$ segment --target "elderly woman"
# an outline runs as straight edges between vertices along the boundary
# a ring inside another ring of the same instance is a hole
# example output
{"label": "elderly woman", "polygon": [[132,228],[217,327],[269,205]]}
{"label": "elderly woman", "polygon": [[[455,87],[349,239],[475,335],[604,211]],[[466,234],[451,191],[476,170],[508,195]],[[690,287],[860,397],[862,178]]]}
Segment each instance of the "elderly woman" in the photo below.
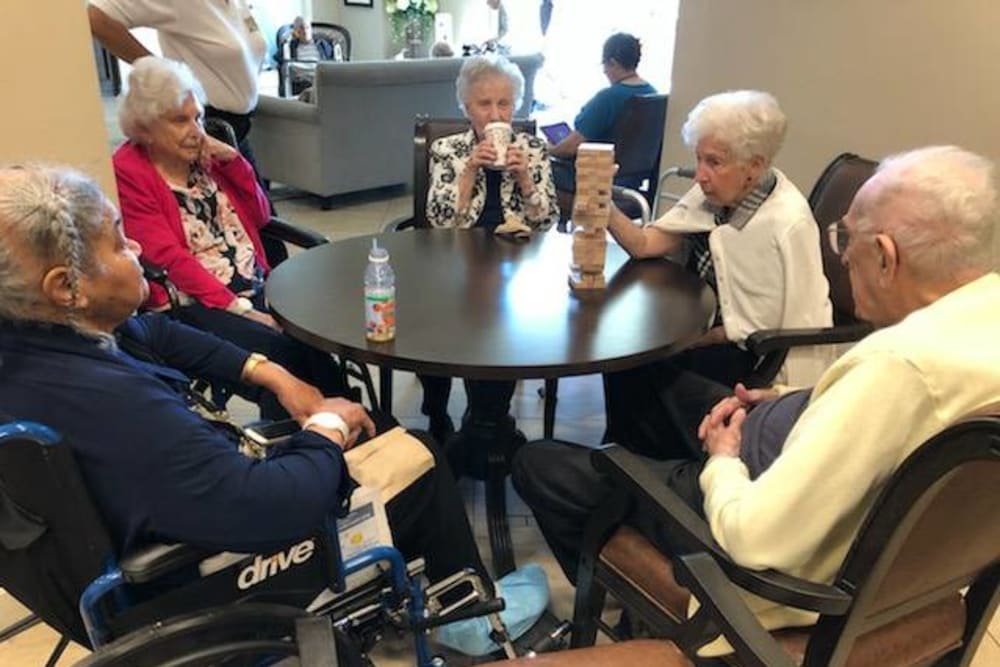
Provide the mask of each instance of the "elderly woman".
{"label": "elderly woman", "polygon": [[[519,68],[502,56],[476,56],[465,60],[456,81],[458,103],[472,125],[468,131],[438,139],[430,147],[430,182],[426,217],[434,227],[482,228],[492,231],[500,227],[545,229],[559,218],[549,163],[544,142],[526,133],[514,133],[507,148],[505,166],[496,169],[497,150],[485,134],[485,127],[492,122],[511,123],[514,113],[521,105],[524,80]],[[510,439],[520,437],[508,412],[514,389],[512,382],[470,381],[465,383],[469,405],[459,439],[449,441],[449,457],[459,472],[464,471],[480,476],[488,441],[495,438]],[[446,410],[452,379],[420,376],[424,389],[423,413],[429,416],[431,433],[445,443],[454,427]],[[469,455],[479,457],[475,462],[464,461]]]}
{"label": "elderly woman", "polygon": [[[269,267],[258,230],[270,220],[269,201],[255,179],[251,166],[235,149],[205,134],[202,126],[203,90],[185,65],[165,59],[150,57],[138,59],[129,77],[129,90],[119,109],[120,125],[128,140],[112,157],[126,232],[143,246],[143,256],[166,270],[179,291],[182,305],[175,314],[181,321],[216,334],[244,348],[272,357],[299,377],[318,387],[326,396],[345,392],[339,367],[329,356],[283,334],[265,305],[263,286]],[[282,418],[285,412],[272,396],[260,400],[262,418]],[[167,295],[159,285],[153,285],[146,307],[157,311],[167,308]]]}
{"label": "elderly woman", "polygon": [[430,185],[427,207],[427,218],[433,227],[481,227],[493,229],[506,222],[513,221],[543,229],[558,221],[558,210],[545,144],[542,140],[524,133],[513,133],[504,166],[496,169],[497,153],[493,143],[485,137],[485,126],[492,122],[511,122],[522,101],[524,79],[518,67],[502,56],[476,56],[465,60],[456,81],[457,102],[472,126],[468,131],[439,139],[432,144],[430,154]]}
{"label": "elderly woman", "polygon": [[[340,515],[354,487],[342,451],[354,445],[362,431],[372,436],[376,427],[361,405],[339,398],[327,398],[271,360],[263,360],[230,343],[155,313],[131,317],[149,294],[138,260],[140,246],[125,235],[117,211],[90,179],[67,168],[0,169],[0,366],[0,407],[21,419],[40,421],[67,435],[88,488],[119,552],[153,541],[179,541],[214,549],[247,552],[276,550],[310,535],[332,515]],[[472,567],[491,586],[453,478],[439,460],[433,443],[424,437],[421,441],[437,461],[385,505],[395,543],[408,559],[424,555],[432,582]],[[241,455],[232,431],[217,428],[189,407],[179,372],[230,383],[249,392],[254,385],[268,388],[302,427],[286,444],[273,446],[262,460]],[[533,565],[500,580],[508,606],[503,617],[513,635],[524,633],[543,611],[548,600],[543,572]],[[478,618],[445,626],[441,638],[460,648],[493,648],[486,619]],[[142,349],[138,358],[126,352]]]}
{"label": "elderly woman", "polygon": [[[608,377],[609,438],[653,455],[663,455],[662,443],[677,439],[664,437],[682,410],[670,388],[679,370],[692,371],[730,387],[736,382],[750,379],[755,358],[742,344],[750,333],[761,329],[830,326],[832,318],[828,284],[822,269],[818,230],[806,200],[791,181],[771,164],[785,137],[786,119],[773,95],[750,90],[721,93],[705,98],[691,111],[681,132],[686,145],[694,151],[697,165],[695,184],[670,211],[649,226],[640,228],[614,209],[608,229],[632,257],[685,256],[687,268],[701,276],[715,291],[719,305],[713,325],[693,349],[664,362]],[[797,372],[814,374],[822,360],[807,350],[789,358]]]}

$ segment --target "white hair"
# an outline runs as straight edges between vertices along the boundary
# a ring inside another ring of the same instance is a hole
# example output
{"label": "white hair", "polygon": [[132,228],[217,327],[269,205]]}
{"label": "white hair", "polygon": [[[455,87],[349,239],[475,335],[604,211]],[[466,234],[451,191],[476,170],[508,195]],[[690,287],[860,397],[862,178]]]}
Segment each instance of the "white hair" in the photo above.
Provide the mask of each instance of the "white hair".
{"label": "white hair", "polygon": [[189,95],[193,95],[203,106],[205,101],[204,90],[187,65],[169,59],[152,56],[138,58],[134,63],[128,79],[128,92],[118,108],[119,125],[124,135],[130,139],[137,140],[142,130],[147,129],[153,121],[165,114],[182,106]]}
{"label": "white hair", "polygon": [[747,161],[758,155],[769,165],[782,146],[787,126],[787,120],[775,97],[765,92],[750,90],[740,90],[720,93],[704,98],[691,110],[682,129],[682,138],[688,148],[693,149],[701,139],[711,138],[725,145],[736,160]]}
{"label": "white hair", "polygon": [[956,146],[933,146],[889,156],[881,162],[876,173],[878,180],[872,198],[860,212],[858,226],[862,231],[890,233],[914,274],[924,279],[955,278],[968,273],[985,273],[995,269],[994,243],[997,226],[1000,222],[998,193],[994,165],[990,160]]}
{"label": "white hair", "polygon": [[5,240],[0,246],[0,318],[12,321],[36,321],[43,314],[45,301],[37,276],[27,269],[33,261],[45,267],[58,264],[67,266],[70,289],[75,303],[81,278],[93,267],[93,247],[95,240],[102,235],[106,213],[110,204],[93,181],[81,173],[66,167],[29,166],[0,168],[0,236]]}
{"label": "white hair", "polygon": [[456,96],[458,104],[463,113],[467,113],[465,103],[474,85],[483,79],[495,76],[504,76],[510,81],[513,93],[514,110],[516,111],[521,107],[525,82],[519,67],[502,55],[488,54],[465,58],[456,81]]}

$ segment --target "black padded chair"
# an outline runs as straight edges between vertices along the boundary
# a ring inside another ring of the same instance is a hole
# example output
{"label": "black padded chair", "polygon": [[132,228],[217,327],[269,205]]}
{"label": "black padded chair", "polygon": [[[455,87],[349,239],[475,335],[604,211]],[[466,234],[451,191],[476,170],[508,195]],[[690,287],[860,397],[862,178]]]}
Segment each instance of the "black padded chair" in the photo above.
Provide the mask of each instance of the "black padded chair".
{"label": "black padded chair", "polygon": [[[310,85],[315,61],[298,60],[291,52],[292,24],[286,24],[279,27],[276,34],[276,50],[275,59],[279,76],[278,89],[280,98],[297,95]],[[349,61],[351,57],[351,35],[349,29],[336,24],[321,22],[312,22],[312,35],[319,51],[321,61]],[[298,79],[293,76],[297,67],[304,76]]]}
{"label": "black padded chair", "polygon": [[[426,228],[430,226],[426,217],[426,210],[430,179],[430,146],[436,139],[468,130],[470,126],[469,121],[463,118],[433,118],[418,116],[414,124],[413,187],[413,216],[395,221],[386,226],[386,231],[414,228]],[[536,122],[531,119],[513,119],[512,126],[515,131],[534,135],[536,131]]]}
{"label": "black padded chair", "polygon": [[[833,159],[818,178],[808,198],[809,204],[819,229],[820,247],[824,271],[830,286],[830,298],[833,308],[833,326],[813,329],[782,329],[762,330],[752,333],[746,340],[747,349],[757,356],[756,366],[744,382],[753,386],[766,386],[772,383],[784,364],[790,350],[797,347],[838,344],[856,342],[872,331],[870,324],[859,321],[855,316],[848,274],[840,259],[832,250],[827,239],[826,229],[829,224],[840,219],[847,213],[854,196],[867,179],[874,174],[878,163],[851,153],[842,153]],[[664,185],[672,178],[694,179],[694,169],[675,167],[665,171],[660,177],[653,206],[653,216],[659,215],[662,201],[679,199],[680,195],[667,192]]]}
{"label": "black padded chair", "polygon": [[[281,626],[281,612],[268,611],[263,617],[251,608],[243,618],[249,635],[231,632],[242,626],[227,615],[216,624],[211,608],[276,603],[326,616],[362,646],[375,641],[387,622],[412,631],[418,665],[432,665],[424,630],[452,620],[496,612],[503,608],[503,599],[480,600],[459,609],[443,610],[439,600],[425,608],[428,599],[456,586],[470,585],[469,575],[463,572],[427,589],[422,582],[422,561],[405,562],[398,549],[379,545],[342,561],[335,519],[331,517],[314,532],[274,553],[232,555],[199,576],[207,559],[221,556],[217,552],[186,544],[149,544],[126,554],[118,553],[89,494],[70,446],[58,433],[39,423],[17,421],[0,424],[0,585],[58,632],[86,647],[97,649],[142,628],[152,642],[160,634],[149,626],[166,625],[203,611],[208,616],[195,624],[190,616],[177,628],[186,639],[170,631],[169,649],[173,651],[207,642],[238,643],[254,640],[277,641],[273,634],[258,638],[254,633],[271,622]],[[346,589],[347,576],[374,568],[375,574],[357,587]],[[325,602],[315,602],[317,593],[325,589],[342,594]],[[140,664],[136,653],[126,652],[135,661],[109,664]],[[127,639],[122,642],[130,652],[135,642]],[[151,658],[146,664],[167,664]]]}
{"label": "black padded chair", "polygon": [[874,173],[879,163],[851,153],[841,153],[830,163],[819,177],[810,194],[808,200],[820,233],[820,246],[824,271],[830,286],[830,298],[833,308],[833,326],[819,329],[781,329],[756,331],[747,338],[747,347],[758,359],[749,382],[758,386],[769,385],[777,375],[784,363],[789,351],[796,347],[856,342],[872,331],[872,326],[856,319],[848,273],[838,256],[834,253],[827,239],[826,229],[829,224],[840,219],[846,214],[857,191]]}
{"label": "black padded chair", "polygon": [[[968,664],[1000,603],[1000,437],[1000,417],[994,414],[959,422],[915,449],[888,481],[873,504],[835,580],[827,586],[769,570],[752,570],[738,566],[714,540],[707,524],[643,465],[642,460],[621,447],[609,446],[594,453],[594,464],[613,478],[619,492],[588,525],[579,572],[573,636],[574,647],[593,644],[606,591],[611,593],[649,625],[655,636],[671,639],[689,656],[721,631],[735,649],[735,655],[721,661],[702,661],[697,663],[777,667],[830,667],[877,664],[886,667]],[[766,632],[747,608],[736,587],[768,599],[820,613],[816,626]],[[620,525],[628,507],[637,507],[662,521],[672,557],[668,559],[635,530]],[[607,663],[587,662],[587,652],[568,652],[563,663],[555,656],[544,665],[645,664],[630,655],[632,641],[613,647]],[[689,594],[701,601],[702,610],[689,620],[686,613]],[[649,650],[649,642],[637,642],[635,651]],[[659,664],[691,665],[681,658]]]}
{"label": "black padded chair", "polygon": [[[414,130],[414,179],[413,184],[414,206],[412,216],[389,224],[386,231],[429,227],[426,214],[429,180],[430,146],[438,138],[466,131],[469,127],[469,120],[462,118],[437,118],[417,117]],[[506,515],[505,479],[509,473],[509,451],[491,451],[488,455],[486,478],[486,509],[494,572],[499,576],[515,569],[513,547]],[[516,131],[534,134],[536,129],[535,121],[528,119],[515,119],[512,124]],[[391,384],[391,369],[385,369],[380,375],[380,386],[386,386],[387,379]],[[551,400],[553,420],[554,416],[554,391],[546,403],[546,415],[551,410],[547,402]]]}
{"label": "black padded chair", "polygon": [[[616,122],[614,132],[615,160],[619,167],[614,184],[639,191],[651,207],[653,203],[659,170],[668,98],[665,94],[634,96],[627,100]],[[615,204],[630,218],[640,218],[641,211],[632,200],[615,194]],[[561,217],[564,221],[570,219],[573,193],[560,191],[556,193],[560,202]],[[573,159],[552,157],[554,163],[572,163]]]}

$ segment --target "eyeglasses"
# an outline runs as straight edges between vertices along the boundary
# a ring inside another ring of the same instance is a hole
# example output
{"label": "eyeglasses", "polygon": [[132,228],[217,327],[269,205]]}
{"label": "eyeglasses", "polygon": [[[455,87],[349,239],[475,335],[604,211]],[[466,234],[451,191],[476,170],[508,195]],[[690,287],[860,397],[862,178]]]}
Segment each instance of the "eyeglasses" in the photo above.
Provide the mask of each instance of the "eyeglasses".
{"label": "eyeglasses", "polygon": [[850,239],[847,228],[844,223],[843,218],[831,223],[826,227],[826,231],[828,243],[831,250],[835,255],[841,256],[846,252]]}

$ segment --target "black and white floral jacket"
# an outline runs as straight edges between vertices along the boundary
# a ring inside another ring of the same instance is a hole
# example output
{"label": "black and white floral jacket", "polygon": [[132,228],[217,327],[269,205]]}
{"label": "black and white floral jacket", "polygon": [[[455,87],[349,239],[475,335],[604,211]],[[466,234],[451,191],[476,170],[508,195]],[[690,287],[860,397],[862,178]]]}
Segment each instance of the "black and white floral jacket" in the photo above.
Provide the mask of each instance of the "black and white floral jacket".
{"label": "black and white floral jacket", "polygon": [[[439,138],[431,145],[430,160],[430,182],[427,205],[427,218],[431,226],[468,228],[474,225],[485,205],[486,193],[486,177],[484,171],[480,169],[475,181],[468,210],[463,216],[457,211],[458,191],[458,177],[462,173],[475,145],[474,133],[471,129],[466,132]],[[523,151],[527,158],[528,170],[540,199],[540,206],[532,208],[539,212],[534,216],[529,216],[529,207],[523,198],[514,176],[508,172],[503,172],[500,191],[505,221],[513,216],[534,229],[545,229],[559,221],[559,212],[547,149],[544,141],[525,133],[517,132],[512,143]]]}

